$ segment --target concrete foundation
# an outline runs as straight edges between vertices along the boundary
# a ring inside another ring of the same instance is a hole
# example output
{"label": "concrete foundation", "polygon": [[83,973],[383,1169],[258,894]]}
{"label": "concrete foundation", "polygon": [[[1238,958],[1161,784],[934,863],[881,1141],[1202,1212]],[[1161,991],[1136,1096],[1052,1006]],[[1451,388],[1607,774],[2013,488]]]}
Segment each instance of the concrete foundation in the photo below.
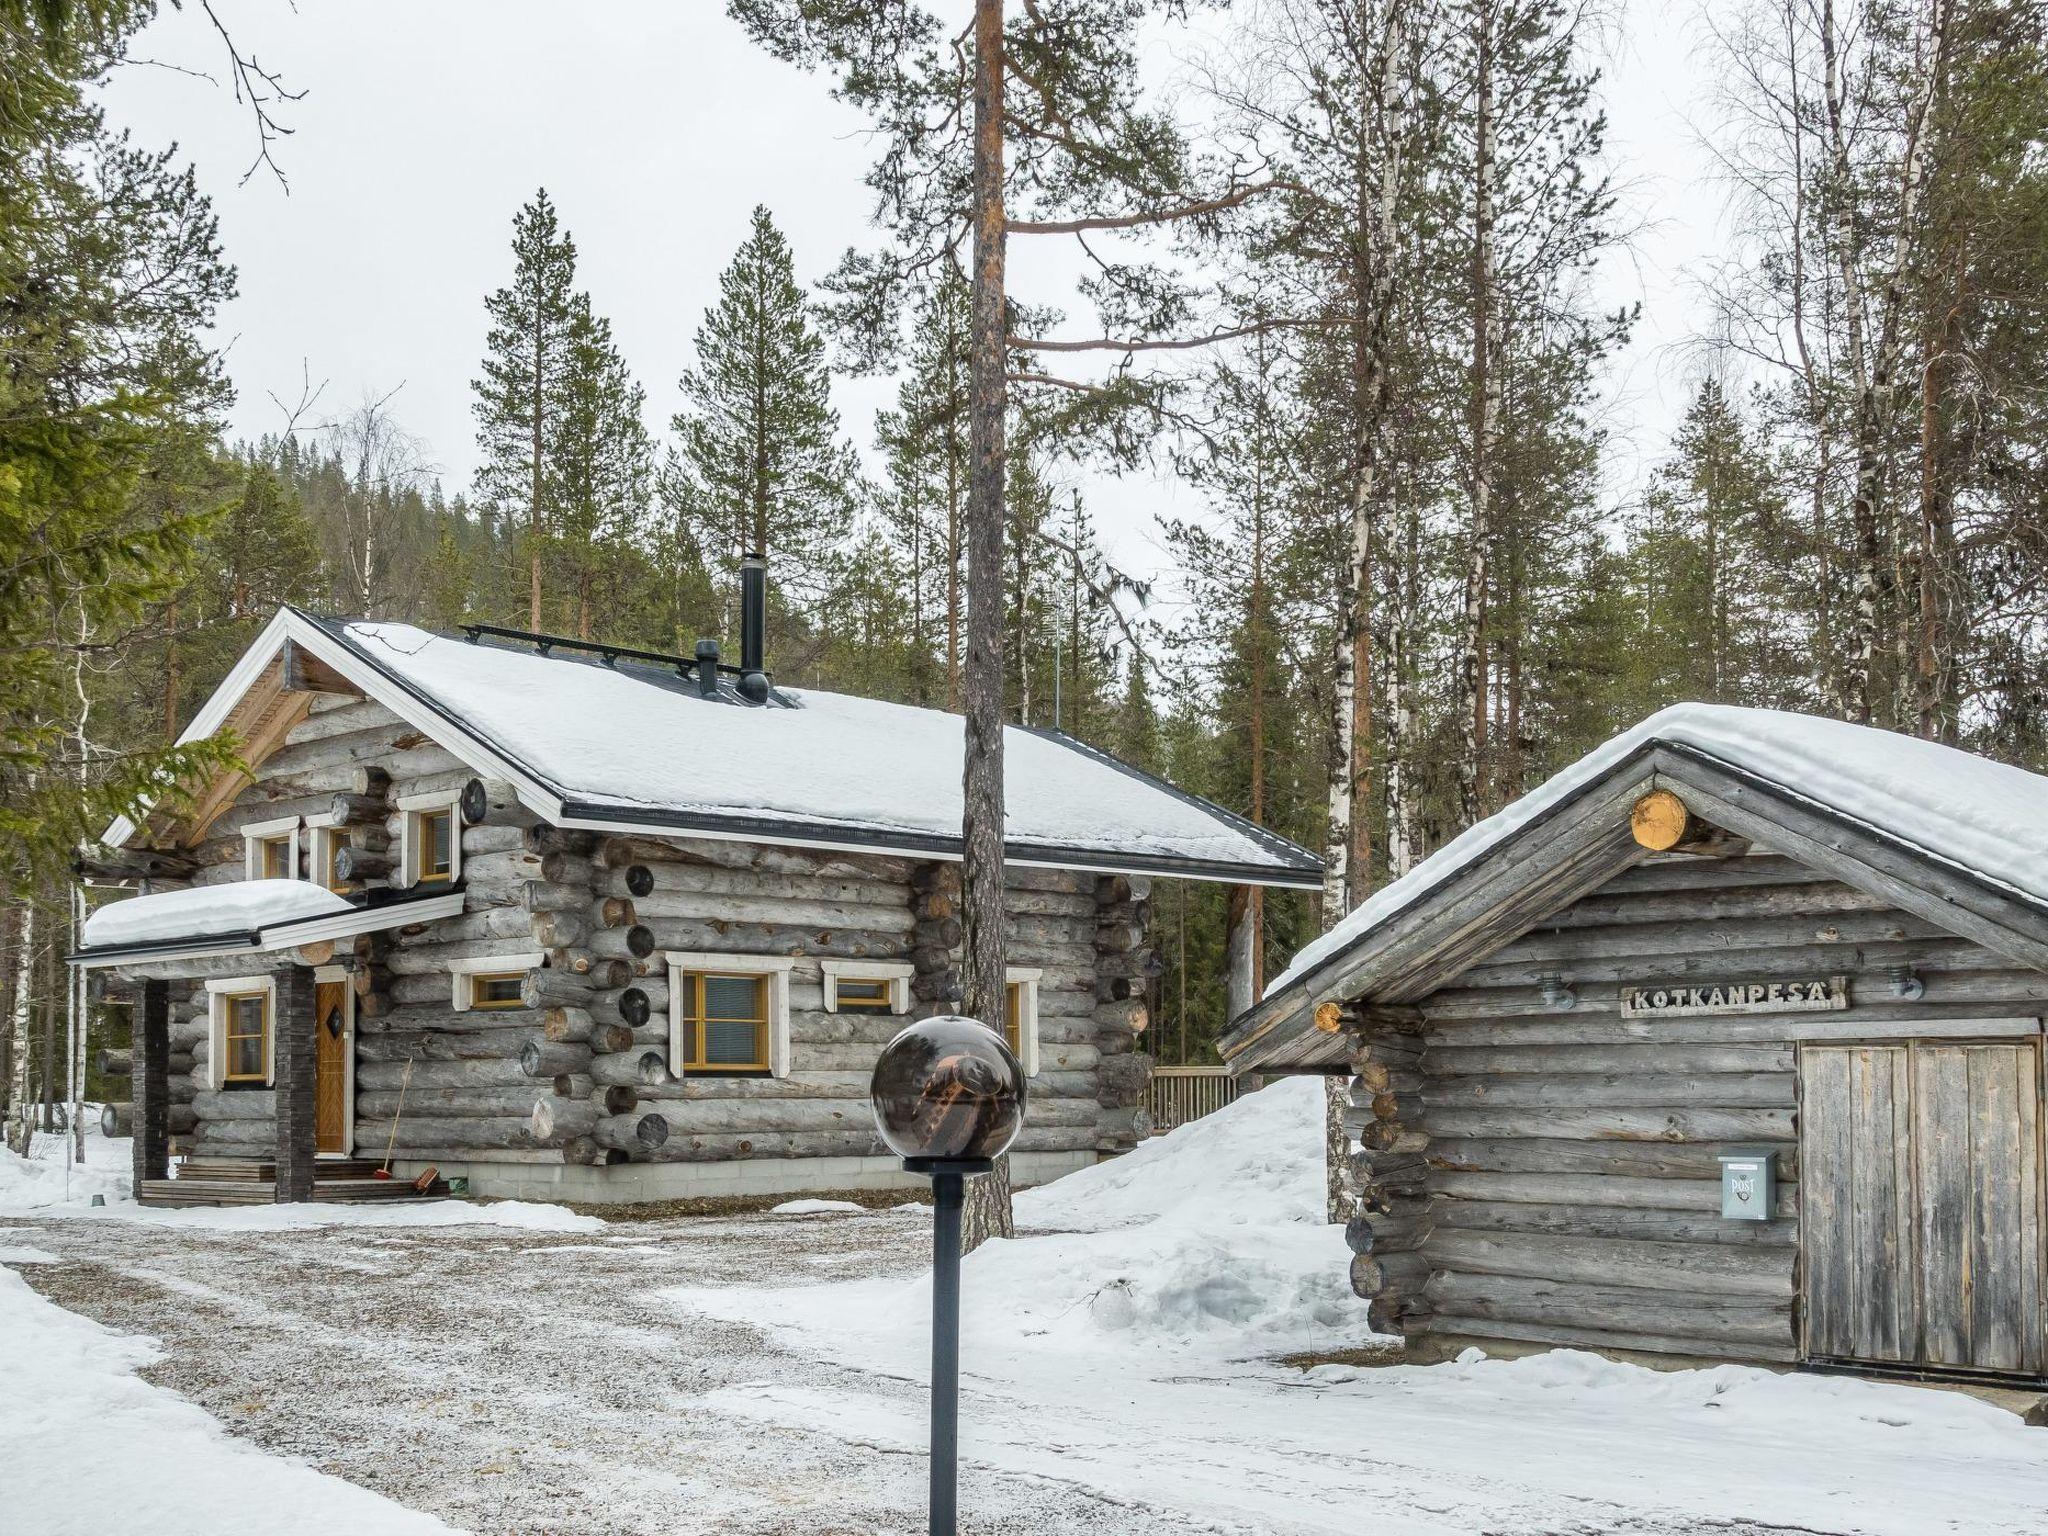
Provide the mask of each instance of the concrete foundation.
{"label": "concrete foundation", "polygon": [[[807,1194],[825,1190],[929,1189],[929,1180],[906,1173],[893,1157],[830,1157],[822,1158],[757,1159],[717,1162],[629,1163],[606,1167],[525,1161],[435,1162],[442,1178],[468,1178],[471,1195],[586,1205],[620,1205],[673,1200]],[[1010,1170],[1014,1188],[1042,1184],[1098,1161],[1093,1151],[1013,1153]],[[400,1160],[392,1165],[395,1176],[411,1179],[428,1165]]]}

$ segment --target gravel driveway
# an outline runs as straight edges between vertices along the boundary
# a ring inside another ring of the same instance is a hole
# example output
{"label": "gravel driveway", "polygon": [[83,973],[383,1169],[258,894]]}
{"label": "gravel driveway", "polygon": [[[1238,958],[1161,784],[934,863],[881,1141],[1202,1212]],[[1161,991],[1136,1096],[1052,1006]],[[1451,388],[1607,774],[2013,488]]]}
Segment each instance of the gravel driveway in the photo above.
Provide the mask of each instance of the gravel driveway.
{"label": "gravel driveway", "polygon": [[[861,1423],[822,1423],[809,1432],[726,1418],[705,1406],[704,1394],[726,1386],[857,1386],[923,1411],[910,1385],[820,1366],[773,1349],[750,1328],[676,1317],[643,1299],[657,1286],[794,1281],[916,1268],[930,1239],[928,1218],[908,1212],[854,1216],[755,1216],[619,1221],[597,1234],[567,1236],[485,1227],[334,1229],[256,1234],[97,1221],[8,1218],[18,1235],[60,1261],[23,1266],[25,1278],[56,1303],[119,1330],[156,1337],[168,1352],[145,1376],[200,1403],[234,1433],[478,1533],[872,1533],[922,1531],[925,1460],[864,1442]],[[1073,1485],[976,1469],[963,1474],[985,1519],[969,1528],[990,1533],[1174,1533],[1215,1529],[1168,1512],[1101,1503]]]}

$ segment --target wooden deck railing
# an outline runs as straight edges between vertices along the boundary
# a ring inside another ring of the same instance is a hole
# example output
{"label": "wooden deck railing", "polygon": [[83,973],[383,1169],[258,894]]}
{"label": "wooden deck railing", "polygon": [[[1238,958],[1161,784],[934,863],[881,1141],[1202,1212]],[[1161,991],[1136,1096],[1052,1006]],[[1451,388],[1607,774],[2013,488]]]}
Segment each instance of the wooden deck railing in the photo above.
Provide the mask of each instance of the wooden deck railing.
{"label": "wooden deck railing", "polygon": [[1153,1135],[1162,1134],[1188,1122],[1215,1112],[1234,1101],[1239,1095],[1239,1085],[1227,1068],[1219,1066],[1162,1066],[1154,1068],[1149,1089],[1149,1105]]}

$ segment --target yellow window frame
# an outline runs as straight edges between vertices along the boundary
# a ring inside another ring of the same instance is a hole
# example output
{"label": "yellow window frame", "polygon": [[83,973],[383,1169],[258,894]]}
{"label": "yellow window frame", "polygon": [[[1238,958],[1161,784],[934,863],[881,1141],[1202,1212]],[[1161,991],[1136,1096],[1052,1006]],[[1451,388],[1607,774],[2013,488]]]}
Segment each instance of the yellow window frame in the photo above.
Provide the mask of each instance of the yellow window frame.
{"label": "yellow window frame", "polygon": [[263,837],[257,840],[258,877],[264,879],[291,879],[296,877],[295,864],[295,833],[285,832]]}
{"label": "yellow window frame", "polygon": [[353,846],[351,832],[345,827],[329,827],[321,830],[320,834],[323,850],[324,880],[328,889],[341,893],[352,888],[350,884],[340,878],[336,867],[340,851]]}
{"label": "yellow window frame", "polygon": [[[526,972],[522,970],[498,971],[469,973],[466,977],[469,1011],[484,1011],[516,1009],[524,1006],[523,990]],[[482,992],[484,985],[494,982],[511,982],[515,988],[511,998],[487,999]]]}
{"label": "yellow window frame", "polygon": [[895,1012],[893,992],[895,984],[890,978],[857,977],[840,975],[834,978],[834,999],[838,1011],[890,1013]]}
{"label": "yellow window frame", "polygon": [[[417,810],[410,813],[413,855],[415,863],[415,884],[450,883],[454,876],[457,834],[453,805]],[[436,823],[446,823],[448,852],[446,860],[436,868],[434,861],[434,840],[430,832]]]}
{"label": "yellow window frame", "polygon": [[[730,1072],[765,1072],[770,1070],[772,992],[769,975],[750,971],[702,969],[679,972],[679,984],[683,992],[681,1024],[683,1065],[686,1071],[705,1073]],[[751,1023],[755,1030],[755,1059],[743,1063],[731,1062],[707,1063],[704,1048],[704,1026],[708,1023],[741,1023]],[[726,1016],[707,1018],[705,983],[709,980],[730,980],[750,983],[754,990],[754,1015],[748,1019]]]}
{"label": "yellow window frame", "polygon": [[[219,1003],[222,1013],[222,1045],[221,1078],[222,1083],[249,1082],[265,1083],[270,1077],[271,996],[267,989],[222,994]],[[231,1070],[237,1042],[251,1039],[257,1039],[259,1064],[257,1071],[237,1073]],[[257,1024],[254,1032],[238,1028],[241,1003],[256,1003]]]}
{"label": "yellow window frame", "polygon": [[1003,1031],[1004,1038],[1011,1051],[1021,1059],[1023,1055],[1021,1017],[1024,982],[1013,980],[1005,983],[1005,1015]]}

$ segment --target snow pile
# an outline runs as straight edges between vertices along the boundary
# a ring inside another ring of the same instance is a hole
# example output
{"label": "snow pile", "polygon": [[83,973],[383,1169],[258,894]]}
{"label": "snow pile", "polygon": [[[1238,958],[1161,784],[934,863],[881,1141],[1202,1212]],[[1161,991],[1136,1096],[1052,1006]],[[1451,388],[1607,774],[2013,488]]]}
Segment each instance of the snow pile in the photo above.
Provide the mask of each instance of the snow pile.
{"label": "snow pile", "polygon": [[769,1215],[864,1214],[867,1208],[855,1202],[808,1198],[788,1201],[771,1208]]}
{"label": "snow pile", "polygon": [[[1361,1342],[1366,1336],[1362,1307],[1349,1292],[1342,1248],[1323,1219],[1322,1090],[1318,1079],[1283,1080],[1117,1159],[1015,1197],[1019,1239],[987,1243],[963,1264],[963,1348],[983,1360],[1025,1349],[1055,1354],[1126,1350],[1173,1353],[1212,1361]],[[912,1279],[890,1277],[776,1291],[685,1288],[663,1293],[680,1307],[802,1334],[805,1348],[851,1339],[866,1363],[914,1363],[924,1346],[930,1307],[929,1272]]]}
{"label": "snow pile", "polygon": [[131,897],[98,908],[86,920],[82,940],[87,949],[115,948],[176,939],[215,937],[251,933],[265,927],[354,910],[348,899],[307,880],[268,879],[236,881]]}
{"label": "snow pile", "polygon": [[27,1159],[0,1145],[0,1214],[56,1214],[60,1208],[88,1207],[94,1194],[103,1196],[110,1205],[127,1200],[130,1194],[131,1144],[127,1139],[109,1139],[101,1135],[98,1104],[84,1105],[85,1163],[71,1163],[72,1143],[70,1132],[34,1134]]}
{"label": "snow pile", "polygon": [[1983,875],[2028,896],[2048,901],[2048,778],[1949,747],[1879,729],[1789,712],[1704,704],[1680,704],[1663,710],[1588,754],[1494,816],[1471,827],[1405,876],[1380,889],[1326,933],[1302,949],[1265,992],[1276,995],[1487,853],[1544,812],[1597,779],[1632,753],[1658,742],[1688,747],[1800,794],[1837,814],[1889,834],[1937,858]]}
{"label": "snow pile", "polygon": [[[955,714],[825,692],[783,690],[798,708],[740,708],[701,699],[693,687],[651,669],[450,639],[405,624],[356,622],[341,627],[346,641],[567,798],[713,815],[774,816],[957,840],[961,827],[963,723]],[[1315,876],[1314,857],[1221,811],[1156,784],[1072,741],[1011,727],[1005,735],[1006,835],[1023,843],[1207,860]],[[636,724],[627,734],[611,727],[626,717]]]}
{"label": "snow pile", "polygon": [[270,1455],[230,1437],[208,1413],[173,1392],[144,1383],[133,1372],[159,1357],[157,1346],[64,1311],[34,1293],[19,1276],[0,1268],[0,1360],[8,1361],[8,1390],[0,1399],[0,1504],[8,1530],[78,1533],[139,1518],[153,1531],[231,1536],[266,1536],[286,1528],[301,1536],[420,1536],[452,1530],[441,1521],[294,1461]]}

